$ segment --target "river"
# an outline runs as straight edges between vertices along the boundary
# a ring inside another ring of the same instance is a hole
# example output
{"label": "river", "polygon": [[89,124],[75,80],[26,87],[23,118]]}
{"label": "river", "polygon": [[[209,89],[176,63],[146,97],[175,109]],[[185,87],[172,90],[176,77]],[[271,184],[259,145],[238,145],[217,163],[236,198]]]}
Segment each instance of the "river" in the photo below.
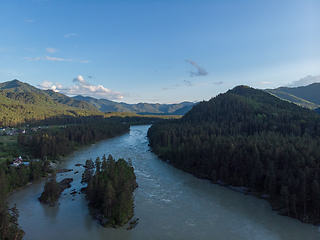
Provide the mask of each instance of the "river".
{"label": "river", "polygon": [[[24,240],[62,239],[66,240],[70,239],[150,239],[154,240],[159,239],[233,239],[264,239],[313,240],[320,239],[320,228],[291,218],[278,215],[266,200],[260,200],[252,196],[239,193],[218,185],[212,184],[207,180],[198,179],[191,175],[175,168],[169,164],[159,159],[148,147],[147,131],[150,126],[132,126],[130,133],[111,139],[105,140],[82,149],[69,156],[61,167],[72,168],[72,172],[58,174],[57,181],[70,177],[74,178],[71,188],[64,191],[55,208],[42,204],[37,199],[43,190],[44,182],[35,183],[11,195],[8,199],[11,206],[16,202],[20,213],[19,223],[26,234]],[[98,156],[102,157],[103,154],[112,155],[115,159],[122,158],[132,161],[139,186],[134,192],[135,218],[140,218],[135,229],[127,230],[128,224],[118,229],[110,228],[103,228],[88,212],[87,203],[83,194],[70,195],[73,189],[77,191],[84,186],[80,183],[83,167],[74,166],[78,163],[83,163],[90,158],[94,159]]]}

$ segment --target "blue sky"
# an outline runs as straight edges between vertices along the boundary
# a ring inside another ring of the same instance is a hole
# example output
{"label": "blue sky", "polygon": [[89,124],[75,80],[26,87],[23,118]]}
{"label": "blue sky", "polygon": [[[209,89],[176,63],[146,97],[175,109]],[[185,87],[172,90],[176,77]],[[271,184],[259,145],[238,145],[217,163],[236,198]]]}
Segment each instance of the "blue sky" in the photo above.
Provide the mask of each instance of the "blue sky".
{"label": "blue sky", "polygon": [[133,1],[84,0],[80,1],[38,0],[1,0],[0,8],[0,83],[16,79],[44,89],[50,88],[69,95],[83,95],[131,103],[145,102],[171,103],[207,100],[238,85],[248,85],[255,88],[275,88],[281,86],[301,86],[320,81],[320,1],[314,0],[298,1],[294,0],[260,1],[246,0],[176,1]]}

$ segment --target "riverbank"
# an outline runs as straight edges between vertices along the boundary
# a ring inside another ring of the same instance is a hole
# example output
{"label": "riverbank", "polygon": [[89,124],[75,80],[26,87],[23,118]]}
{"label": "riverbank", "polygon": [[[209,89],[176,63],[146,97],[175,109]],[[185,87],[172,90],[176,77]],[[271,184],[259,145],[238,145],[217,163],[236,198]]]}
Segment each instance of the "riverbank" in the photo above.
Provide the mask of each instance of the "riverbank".
{"label": "riverbank", "polygon": [[287,212],[284,204],[282,203],[278,199],[274,199],[270,198],[269,194],[265,192],[261,192],[242,186],[235,186],[229,185],[225,183],[220,180],[214,181],[212,181],[210,176],[198,172],[188,171],[180,168],[176,166],[169,160],[165,160],[158,156],[159,159],[168,163],[178,169],[191,174],[197,178],[202,179],[209,180],[212,184],[216,184],[230,189],[237,192],[244,194],[248,194],[256,197],[256,198],[265,200],[269,203],[272,208],[272,211],[277,211],[279,215],[288,217],[299,220],[300,221],[304,223],[311,224],[316,226],[320,226],[320,217],[308,216],[304,217],[291,215]]}

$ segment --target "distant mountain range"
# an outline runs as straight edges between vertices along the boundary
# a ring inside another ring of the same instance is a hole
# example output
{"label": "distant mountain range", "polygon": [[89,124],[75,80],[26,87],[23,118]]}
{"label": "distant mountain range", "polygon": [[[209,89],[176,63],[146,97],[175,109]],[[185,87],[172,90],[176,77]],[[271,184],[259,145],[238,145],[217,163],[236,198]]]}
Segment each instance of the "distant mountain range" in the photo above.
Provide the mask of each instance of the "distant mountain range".
{"label": "distant mountain range", "polygon": [[106,112],[112,111],[119,112],[129,112],[141,114],[158,114],[179,115],[183,115],[193,107],[194,103],[190,102],[184,102],[177,104],[153,104],[147,103],[129,104],[121,102],[116,102],[105,99],[97,99],[90,97],[86,97],[79,95],[71,98],[84,101],[89,103],[97,108],[101,111]]}
{"label": "distant mountain range", "polygon": [[[176,104],[155,104],[147,103],[129,104],[122,102],[116,102],[105,99],[98,99],[79,95],[74,97],[69,97],[63,94],[49,90],[43,90],[15,79],[11,81],[0,83],[0,102],[2,105],[2,112],[7,111],[16,111],[11,114],[17,114],[24,115],[26,111],[30,116],[35,115],[31,112],[36,112],[38,116],[42,111],[51,116],[62,114],[72,114],[77,115],[81,114],[88,115],[90,111],[99,114],[103,112],[125,112],[134,113],[142,115],[150,114],[157,115],[183,115],[191,109],[197,103],[191,102],[184,102]],[[265,91],[282,99],[296,103],[296,104],[316,111],[320,114],[320,83],[314,83],[307,86],[294,88],[282,87],[274,89],[266,89]],[[17,112],[17,106],[23,104],[23,110]],[[32,108],[32,111],[27,110],[27,108]],[[10,104],[10,107],[5,105]]]}
{"label": "distant mountain range", "polygon": [[11,81],[0,83],[0,97],[1,103],[24,104],[40,107],[47,107],[62,109],[72,109],[101,112],[127,112],[141,114],[178,115],[182,115],[189,111],[195,103],[191,102],[184,102],[177,104],[151,104],[147,103],[129,104],[121,102],[121,103],[116,102],[105,99],[97,99],[90,97],[85,97],[80,95],[73,97],[69,97],[63,94],[49,90],[42,90],[31,85],[15,79]]}
{"label": "distant mountain range", "polygon": [[274,89],[268,89],[264,90],[282,99],[290,101],[296,103],[296,104],[306,108],[313,109],[313,110],[317,109],[316,111],[320,112],[320,83],[312,83],[311,85],[292,88],[286,87],[281,87]]}

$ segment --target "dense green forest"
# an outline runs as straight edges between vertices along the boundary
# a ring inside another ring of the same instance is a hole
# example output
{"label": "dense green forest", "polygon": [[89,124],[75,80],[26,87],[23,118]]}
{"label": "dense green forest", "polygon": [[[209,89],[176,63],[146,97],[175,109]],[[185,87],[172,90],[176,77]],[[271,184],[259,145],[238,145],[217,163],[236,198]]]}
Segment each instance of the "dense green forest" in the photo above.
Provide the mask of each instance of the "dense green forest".
{"label": "dense green forest", "polygon": [[82,176],[82,181],[87,183],[87,186],[85,190],[86,197],[89,201],[89,205],[92,213],[97,212],[93,215],[102,215],[103,217],[99,219],[101,224],[106,227],[109,226],[122,226],[133,217],[133,197],[132,195],[134,190],[137,186],[134,170],[130,162],[126,162],[123,158],[116,161],[110,154],[107,159],[105,155],[101,158],[97,157],[94,162],[90,159],[85,162],[85,170]]}
{"label": "dense green forest", "polygon": [[55,159],[61,156],[66,156],[77,149],[79,147],[87,145],[107,138],[111,138],[129,131],[129,125],[118,122],[113,122],[102,118],[94,121],[81,124],[70,125],[58,128],[48,128],[35,132],[30,135],[20,134],[18,138],[18,143],[29,148],[31,151],[34,157],[43,159],[47,158],[51,159]]}
{"label": "dense green forest", "polygon": [[148,136],[152,149],[163,159],[168,160],[175,166],[200,177],[209,179],[222,184],[243,187],[259,196],[264,196],[271,202],[272,206],[282,214],[297,218],[306,222],[320,223],[320,164],[320,115],[312,111],[279,99],[263,91],[254,89],[244,86],[239,86],[206,102],[201,102],[180,119],[156,123],[149,129]]}

